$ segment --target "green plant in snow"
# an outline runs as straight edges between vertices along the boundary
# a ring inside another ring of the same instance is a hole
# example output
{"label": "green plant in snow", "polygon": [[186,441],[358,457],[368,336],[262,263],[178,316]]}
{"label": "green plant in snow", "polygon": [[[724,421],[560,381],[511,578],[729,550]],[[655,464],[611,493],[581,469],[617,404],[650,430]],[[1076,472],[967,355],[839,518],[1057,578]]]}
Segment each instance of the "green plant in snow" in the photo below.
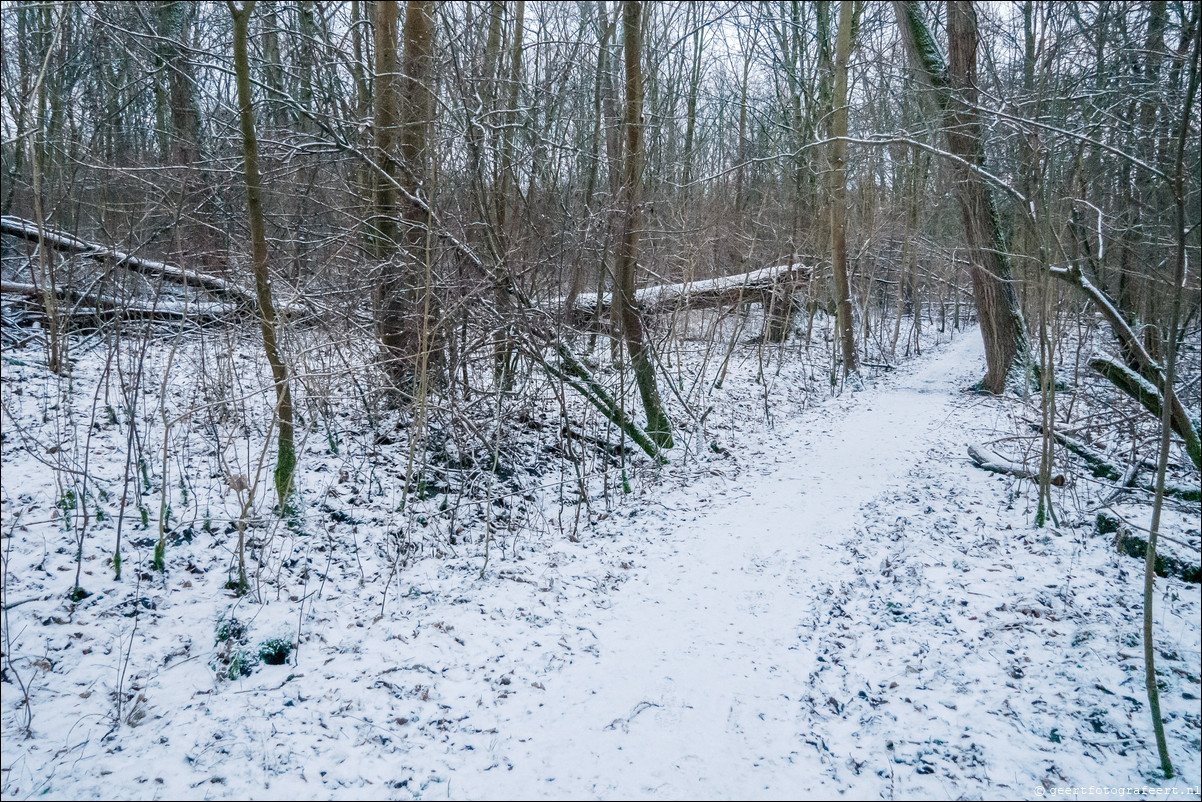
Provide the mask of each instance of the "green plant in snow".
{"label": "green plant in snow", "polygon": [[74,488],[68,488],[63,493],[58,500],[57,505],[62,513],[64,530],[69,529],[71,515],[77,508],[77,497]]}
{"label": "green plant in snow", "polygon": [[277,637],[268,639],[260,643],[258,652],[259,658],[265,665],[283,665],[287,660],[293,647],[290,639]]}
{"label": "green plant in snow", "polygon": [[249,675],[253,672],[253,658],[245,649],[236,649],[230,654],[225,666],[224,677],[230,680],[236,680]]}

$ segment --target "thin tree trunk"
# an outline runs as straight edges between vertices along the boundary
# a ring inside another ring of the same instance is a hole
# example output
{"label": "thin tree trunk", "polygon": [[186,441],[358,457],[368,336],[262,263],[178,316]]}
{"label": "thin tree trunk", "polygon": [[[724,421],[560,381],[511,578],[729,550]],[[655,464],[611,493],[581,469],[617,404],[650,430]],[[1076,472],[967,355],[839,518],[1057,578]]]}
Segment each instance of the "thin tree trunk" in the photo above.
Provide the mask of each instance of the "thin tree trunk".
{"label": "thin tree trunk", "polygon": [[[514,135],[521,84],[525,1],[517,0],[515,11],[513,36],[511,47],[506,112],[506,124],[501,137],[500,170],[500,185],[496,199],[497,230],[500,234],[507,259],[510,254],[514,238],[512,234],[517,208],[516,200],[511,204],[511,192],[516,183],[513,179]],[[494,344],[494,378],[499,387],[507,390],[512,387],[514,366],[513,362],[515,345],[510,321],[516,312],[513,301],[505,286],[499,283],[494,289],[497,306],[502,319]]]}
{"label": "thin tree trunk", "polygon": [[[261,331],[266,355],[271,368],[277,398],[275,413],[278,436],[277,460],[274,477],[281,512],[285,509],[291,490],[296,460],[294,442],[293,409],[287,366],[283,363],[278,342],[277,319],[272,298],[258,162],[258,153],[247,50],[248,24],[254,5],[253,1],[229,4],[234,26],[234,56],[244,160],[244,178],[247,197],[247,214],[251,238],[252,266],[254,272]],[[245,587],[244,571],[239,582]]]}
{"label": "thin tree trunk", "polygon": [[643,100],[641,30],[642,2],[626,2],[623,7],[624,56],[626,78],[625,139],[623,186],[624,229],[618,255],[618,296],[623,333],[648,421],[647,432],[659,448],[671,448],[673,444],[670,425],[659,396],[650,349],[645,342],[641,317],[635,305],[635,275],[642,222],[641,195],[643,152],[642,127],[642,104]]}
{"label": "thin tree trunk", "polygon": [[376,177],[374,196],[374,215],[369,231],[375,258],[385,264],[383,281],[378,289],[379,325],[385,360],[390,360],[392,340],[389,333],[400,328],[402,322],[399,314],[393,315],[390,305],[392,294],[401,292],[396,266],[386,263],[395,259],[398,248],[396,216],[397,212],[397,193],[394,183],[400,180],[395,153],[395,141],[398,118],[397,75],[397,31],[398,9],[396,0],[381,0],[374,5],[374,38],[375,60],[373,129],[377,162],[381,171],[392,181]]}
{"label": "thin tree trunk", "polygon": [[704,43],[704,27],[699,24],[702,7],[700,4],[690,4],[690,13],[696,13],[696,18],[689,19],[695,26],[693,37],[692,59],[687,106],[686,128],[683,149],[683,178],[682,183],[685,187],[686,198],[690,194],[688,189],[693,177],[693,166],[696,119],[696,112],[701,74],[701,61]]}
{"label": "thin tree trunk", "polygon": [[[1175,224],[1177,244],[1175,258],[1169,331],[1164,341],[1167,351],[1164,387],[1166,403],[1162,405],[1161,428],[1153,512],[1145,557],[1145,575],[1143,627],[1146,687],[1161,766],[1166,778],[1173,778],[1174,772],[1168,751],[1161,714],[1154,660],[1153,620],[1154,578],[1156,548],[1164,497],[1173,421],[1174,384],[1177,360],[1177,331],[1180,321],[1186,273],[1186,193],[1184,177],[1185,143],[1189,136],[1191,111],[1199,85],[1199,47],[1196,42],[1193,50],[1176,155],[1176,168],[1173,185],[1176,216]],[[1193,16],[1196,25],[1199,10],[1195,6]]]}
{"label": "thin tree trunk", "polygon": [[427,186],[432,159],[430,138],[435,113],[434,96],[434,13],[436,3],[431,0],[410,0],[406,5],[403,34],[404,46],[401,80],[401,106],[406,114],[400,129],[400,154],[408,192],[401,208],[406,259],[410,319],[404,328],[407,334],[406,371],[415,377],[415,384],[428,383],[430,367],[440,369],[442,349],[435,345],[437,299],[433,296],[428,205],[416,203],[411,199],[424,196],[428,203],[431,188]]}
{"label": "thin tree trunk", "polygon": [[[288,117],[283,102],[285,95],[283,69],[279,45],[278,20],[276,13],[275,0],[263,0],[263,22],[261,38],[262,43],[263,79],[265,87],[269,90],[266,105],[269,124],[276,127],[284,125]],[[358,9],[357,4],[352,4],[352,27],[357,23]],[[357,53],[352,66],[357,72],[361,72]],[[353,39],[358,51],[358,30],[353,32]],[[356,75],[359,80],[362,75]]]}

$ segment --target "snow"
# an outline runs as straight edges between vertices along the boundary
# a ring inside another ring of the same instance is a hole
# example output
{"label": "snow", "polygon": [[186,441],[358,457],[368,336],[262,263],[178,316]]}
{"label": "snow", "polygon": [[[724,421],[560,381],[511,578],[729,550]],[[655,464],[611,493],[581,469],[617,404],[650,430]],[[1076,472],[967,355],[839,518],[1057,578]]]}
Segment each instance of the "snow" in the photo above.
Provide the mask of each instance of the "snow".
{"label": "snow", "polygon": [[[364,519],[358,526],[325,522],[305,536],[269,527],[261,545],[273,576],[261,577],[261,597],[234,598],[224,588],[231,536],[202,531],[170,548],[166,578],[138,569],[150,547],[127,555],[126,579],[117,584],[94,550],[85,559],[84,586],[94,594],[74,608],[65,598],[74,576],[75,536],[56,522],[52,476],[17,443],[14,420],[33,428],[37,405],[6,390],[3,513],[6,622],[2,786],[5,798],[1028,798],[1074,787],[1159,787],[1196,800],[1201,779],[1198,700],[1202,643],[1199,586],[1157,580],[1156,639],[1166,730],[1179,779],[1155,781],[1156,758],[1144,693],[1140,633],[1142,567],[1093,534],[1089,523],[1034,529],[1027,483],[975,469],[965,447],[1019,428],[1009,400],[965,394],[983,370],[979,336],[972,331],[856,391],[823,402],[777,406],[771,431],[740,425],[756,389],[731,381],[710,427],[722,430],[726,451],[641,469],[634,496],[574,527],[553,520],[577,514],[544,504],[545,525],[515,532],[495,543],[482,578],[479,545],[395,559],[407,547],[384,536],[393,521],[369,522],[367,508],[338,506],[355,494],[333,459],[302,453],[307,491]],[[286,666],[259,666],[247,677],[223,680],[215,626],[231,616],[248,625],[247,649],[276,635],[299,643]],[[1192,538],[1197,514],[1184,508],[1167,513],[1169,532]],[[109,446],[99,434],[92,455],[98,464]]]}

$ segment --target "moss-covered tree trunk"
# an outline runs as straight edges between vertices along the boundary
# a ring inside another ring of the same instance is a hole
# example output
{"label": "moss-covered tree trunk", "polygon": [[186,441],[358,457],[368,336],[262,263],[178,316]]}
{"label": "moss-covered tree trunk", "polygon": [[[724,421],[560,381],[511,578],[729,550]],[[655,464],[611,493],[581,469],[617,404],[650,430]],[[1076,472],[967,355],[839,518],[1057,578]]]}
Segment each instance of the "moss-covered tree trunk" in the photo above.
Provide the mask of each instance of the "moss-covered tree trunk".
{"label": "moss-covered tree trunk", "polygon": [[624,119],[625,146],[622,183],[623,235],[619,245],[617,271],[618,290],[617,295],[623,334],[648,421],[647,433],[659,448],[671,448],[673,443],[670,425],[658,392],[650,348],[645,341],[641,317],[635,305],[635,274],[642,223],[641,186],[643,159],[642,119],[643,81],[641,62],[642,2],[625,2],[623,8],[624,57],[626,85],[626,105]]}
{"label": "moss-covered tree trunk", "polygon": [[291,491],[295,462],[293,408],[287,367],[282,358],[279,346],[277,317],[272,298],[262,199],[256,135],[247,47],[249,19],[254,6],[254,1],[229,3],[234,25],[234,56],[244,160],[244,177],[247,199],[247,214],[251,238],[251,252],[261,332],[267,358],[271,368],[276,394],[275,418],[278,435],[277,461],[274,476],[281,511]]}
{"label": "moss-covered tree trunk", "polygon": [[984,166],[984,149],[978,103],[976,68],[978,33],[975,11],[971,2],[960,0],[948,3],[948,59],[946,64],[924,19],[920,4],[895,1],[894,6],[907,51],[924,82],[931,86],[945,116],[948,151],[957,158],[952,165],[970,259],[970,274],[988,368],[980,388],[993,393],[1002,393],[1013,370],[1020,369],[1022,382],[1027,384],[1031,365],[1025,325],[1008,258],[1007,246],[991,190],[977,170]]}

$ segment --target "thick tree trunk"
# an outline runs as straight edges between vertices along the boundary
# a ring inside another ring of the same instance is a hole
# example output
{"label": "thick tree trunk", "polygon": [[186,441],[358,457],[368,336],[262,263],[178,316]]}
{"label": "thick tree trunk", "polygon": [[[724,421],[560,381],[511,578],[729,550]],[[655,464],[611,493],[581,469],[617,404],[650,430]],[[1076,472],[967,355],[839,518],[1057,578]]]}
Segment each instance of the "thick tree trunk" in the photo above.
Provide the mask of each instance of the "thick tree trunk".
{"label": "thick tree trunk", "polygon": [[200,119],[195,96],[195,83],[190,62],[184,54],[188,29],[188,15],[192,13],[187,4],[176,0],[160,0],[157,9],[160,40],[156,43],[167,74],[167,97],[171,120],[171,132],[174,139],[174,155],[180,165],[193,165],[197,162],[200,134]]}
{"label": "thick tree trunk", "polygon": [[847,200],[845,167],[846,151],[848,86],[847,67],[851,45],[851,30],[853,22],[853,4],[851,0],[843,0],[840,4],[840,18],[836,44],[831,132],[832,137],[830,174],[831,229],[830,236],[833,271],[833,280],[837,312],[837,323],[842,351],[844,378],[858,370],[847,264],[846,232]]}
{"label": "thick tree trunk", "polygon": [[422,374],[439,362],[431,345],[434,340],[432,289],[427,204],[414,200],[428,193],[429,135],[434,109],[432,90],[433,70],[433,3],[426,0],[411,0],[406,5],[403,35],[403,63],[397,68],[397,3],[381,1],[376,9],[376,143],[383,170],[404,189],[401,199],[389,180],[379,180],[376,196],[376,220],[377,256],[382,260],[384,273],[378,291],[378,326],[384,364],[395,391],[403,399],[412,399]]}
{"label": "thick tree trunk", "polygon": [[1022,385],[1028,384],[1030,370],[1029,353],[1024,321],[1012,278],[1005,241],[991,191],[974,168],[985,164],[981,125],[976,106],[979,95],[976,83],[977,21],[971,1],[955,0],[948,5],[949,58],[946,67],[917,4],[896,1],[894,6],[907,49],[916,68],[934,91],[947,120],[946,135],[949,152],[960,158],[952,163],[971,264],[970,269],[974,297],[986,355],[987,371],[980,388],[996,394],[1003,392],[1013,370],[1020,368]]}
{"label": "thick tree trunk", "polygon": [[[987,372],[981,386],[993,393],[1002,393],[1017,361],[1026,383],[1028,351],[1025,327],[1010,268],[1006,245],[991,192],[980,176],[965,165],[956,168],[962,218],[972,262],[970,270],[979,320],[986,346]],[[979,94],[976,84],[976,62],[978,35],[975,11],[971,2],[962,0],[948,4],[948,35],[949,39],[948,82],[951,90],[947,134],[949,150],[977,166],[984,166],[984,152],[981,125],[976,107]]]}

